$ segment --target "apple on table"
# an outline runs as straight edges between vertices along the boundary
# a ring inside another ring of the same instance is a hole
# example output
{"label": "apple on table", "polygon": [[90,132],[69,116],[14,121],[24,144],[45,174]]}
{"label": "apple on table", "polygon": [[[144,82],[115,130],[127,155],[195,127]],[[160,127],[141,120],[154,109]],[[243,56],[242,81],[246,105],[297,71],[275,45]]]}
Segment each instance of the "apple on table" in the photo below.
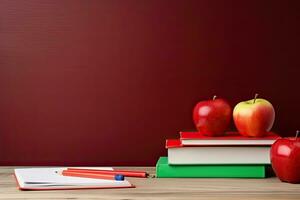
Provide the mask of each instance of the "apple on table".
{"label": "apple on table", "polygon": [[277,139],[275,143],[272,145],[270,154],[272,167],[276,175],[280,180],[284,182],[295,183],[300,183],[300,138],[298,137],[299,131],[297,131],[296,136],[297,137],[289,138],[283,138]]}
{"label": "apple on table", "polygon": [[202,101],[198,102],[193,111],[193,117],[194,123],[198,131],[208,136],[223,136],[228,127],[229,126],[232,114],[232,110],[229,104],[224,99],[216,98],[216,96],[214,96],[212,100]]}
{"label": "apple on table", "polygon": [[255,98],[250,100],[241,102],[236,105],[233,111],[233,119],[236,127],[241,135],[251,137],[261,137],[265,136],[272,127],[275,119],[275,111],[271,103],[265,99],[257,98],[259,94],[255,94]]}

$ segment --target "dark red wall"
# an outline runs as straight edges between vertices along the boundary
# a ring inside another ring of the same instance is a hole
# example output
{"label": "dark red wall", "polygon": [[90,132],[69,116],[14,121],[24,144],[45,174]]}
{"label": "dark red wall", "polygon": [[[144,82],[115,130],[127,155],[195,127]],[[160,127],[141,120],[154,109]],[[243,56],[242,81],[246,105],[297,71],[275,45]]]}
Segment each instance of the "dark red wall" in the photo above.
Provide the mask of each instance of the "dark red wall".
{"label": "dark red wall", "polygon": [[274,130],[283,135],[293,135],[296,129],[300,129],[300,104],[299,84],[300,71],[299,50],[300,42],[299,19],[300,7],[298,1],[234,1],[148,0],[144,1],[136,0],[103,1],[99,0],[0,0],[0,165],[153,165],[159,156],[165,155],[164,143],[166,138],[177,137],[180,130],[192,129],[191,111],[196,101],[211,98],[214,94],[228,99],[233,105],[240,101],[252,98],[256,92],[273,103],[277,114]]}

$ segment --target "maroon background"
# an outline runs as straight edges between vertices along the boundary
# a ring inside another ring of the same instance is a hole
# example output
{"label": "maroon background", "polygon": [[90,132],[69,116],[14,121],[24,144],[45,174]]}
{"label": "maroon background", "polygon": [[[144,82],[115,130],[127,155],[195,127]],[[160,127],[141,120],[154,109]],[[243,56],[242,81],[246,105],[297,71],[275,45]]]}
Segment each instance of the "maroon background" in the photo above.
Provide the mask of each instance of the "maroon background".
{"label": "maroon background", "polygon": [[294,135],[295,129],[299,129],[300,113],[299,77],[300,73],[299,48],[300,44],[299,19],[300,6],[293,1],[223,1],[157,0],[137,1],[57,0],[0,0],[0,165],[153,165],[159,156],[165,155],[164,142],[166,138],[177,137],[180,130],[192,129],[191,110],[197,101],[210,98],[215,94],[228,100],[233,105],[242,100],[250,99],[257,92],[272,102],[277,113],[274,129],[282,135]]}

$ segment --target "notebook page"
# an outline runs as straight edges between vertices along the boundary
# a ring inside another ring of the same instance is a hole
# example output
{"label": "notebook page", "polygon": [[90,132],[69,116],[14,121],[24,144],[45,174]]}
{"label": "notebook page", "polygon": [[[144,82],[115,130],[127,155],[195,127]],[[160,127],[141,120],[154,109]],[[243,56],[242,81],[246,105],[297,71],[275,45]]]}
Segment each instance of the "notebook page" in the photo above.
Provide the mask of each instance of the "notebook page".
{"label": "notebook page", "polygon": [[[127,181],[120,181],[100,179],[73,177],[63,176],[55,172],[67,169],[59,167],[60,168],[33,168],[15,169],[15,174],[21,187],[49,187],[54,186],[52,187],[67,186],[94,186],[113,187],[132,185]],[[97,168],[95,169],[108,170],[112,170],[112,168]]]}

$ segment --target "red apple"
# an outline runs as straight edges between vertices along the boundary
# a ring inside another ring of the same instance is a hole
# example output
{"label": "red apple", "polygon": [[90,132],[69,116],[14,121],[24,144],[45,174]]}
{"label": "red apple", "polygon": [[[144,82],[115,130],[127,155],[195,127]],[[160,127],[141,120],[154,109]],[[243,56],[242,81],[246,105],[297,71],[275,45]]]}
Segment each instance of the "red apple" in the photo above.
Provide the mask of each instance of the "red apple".
{"label": "red apple", "polygon": [[266,135],[268,131],[272,128],[275,118],[275,112],[273,107],[271,103],[265,99],[257,98],[258,94],[256,94],[254,99],[238,103],[235,107],[233,113],[233,117],[235,125],[241,135],[252,137],[261,137]]}
{"label": "red apple", "polygon": [[300,138],[297,137],[299,132],[298,130],[295,138],[285,138],[279,139],[272,145],[270,154],[272,167],[276,175],[280,180],[284,182],[295,183],[300,183]]}
{"label": "red apple", "polygon": [[224,134],[228,127],[229,126],[232,113],[232,110],[230,106],[225,100],[221,99],[216,99],[216,95],[212,100],[198,102],[193,111],[193,117],[194,123],[199,132],[203,133],[204,135],[213,136],[220,136]]}

